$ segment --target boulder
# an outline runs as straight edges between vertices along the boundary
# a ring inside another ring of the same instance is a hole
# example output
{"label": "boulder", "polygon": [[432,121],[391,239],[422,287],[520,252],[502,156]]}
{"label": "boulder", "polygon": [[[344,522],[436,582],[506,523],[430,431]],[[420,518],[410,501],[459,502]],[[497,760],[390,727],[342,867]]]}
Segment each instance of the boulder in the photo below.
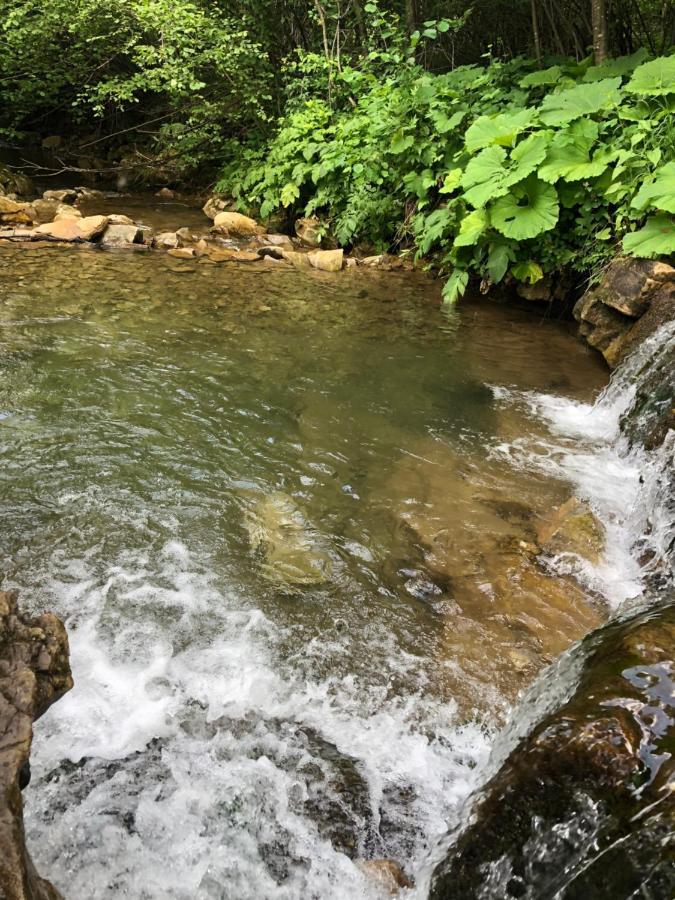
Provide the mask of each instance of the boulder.
{"label": "boulder", "polygon": [[297,506],[292,497],[282,492],[274,492],[256,500],[251,507],[246,520],[251,546],[255,555],[259,558],[262,572],[266,578],[282,587],[290,589],[325,583],[332,573],[332,563],[329,555]]}
{"label": "boulder", "polygon": [[28,769],[33,723],[54,702],[73,686],[68,659],[68,641],[64,627],[56,617],[48,613],[32,619],[17,610],[16,595],[0,591],[0,896],[5,900],[58,900],[61,895],[53,886],[38,876],[25,845],[23,818],[23,803],[20,788]]}
{"label": "boulder", "polygon": [[612,369],[640,342],[651,333],[664,321],[675,316],[675,269],[666,263],[659,261],[618,258],[608,267],[599,284],[587,291],[576,304],[573,311],[575,317],[580,324],[579,331],[589,344],[601,352]]}
{"label": "boulder", "polygon": [[135,224],[113,224],[108,224],[101,240],[101,245],[108,248],[123,248],[129,245],[138,244],[142,243],[142,232]]}
{"label": "boulder", "polygon": [[109,225],[125,225],[130,226],[136,224],[134,220],[125,215],[119,214],[109,214],[108,217]]}
{"label": "boulder", "polygon": [[36,199],[29,204],[29,213],[33,222],[37,224],[44,224],[53,221],[61,204],[58,200],[52,200]]}
{"label": "boulder", "polygon": [[154,246],[160,249],[167,249],[167,250],[179,248],[181,245],[181,240],[176,232],[164,232],[154,236],[153,241]]}
{"label": "boulder", "polygon": [[163,187],[158,191],[156,192],[155,196],[161,199],[168,200],[174,200],[176,197],[176,193],[171,189],[167,187]]}
{"label": "boulder", "polygon": [[253,219],[240,213],[224,211],[217,214],[214,219],[213,230],[225,236],[240,237],[250,237],[264,232],[264,228]]}
{"label": "boulder", "polygon": [[12,194],[21,197],[29,197],[35,195],[35,188],[33,182],[27,176],[0,165],[0,194]]}
{"label": "boulder", "polygon": [[341,271],[343,264],[343,249],[336,250],[318,250],[308,254],[307,255],[310,265],[314,268],[322,271],[333,272]]}
{"label": "boulder", "polygon": [[219,213],[227,210],[230,204],[221,198],[215,197],[211,197],[206,202],[203,208],[204,215],[213,220]]}
{"label": "boulder", "polygon": [[315,217],[297,219],[295,223],[295,232],[300,241],[304,244],[311,247],[320,247],[321,241],[322,223]]}
{"label": "boulder", "polygon": [[671,897],[675,895],[672,836],[675,829],[675,757],[671,752],[675,737],[675,698],[671,673],[675,660],[675,600],[596,631],[548,672],[519,711],[513,731],[495,744],[497,754],[513,746],[505,762],[493,760],[498,769],[465,811],[461,824],[451,835],[446,857],[433,874],[429,900],[465,900],[469,898],[598,898]]}
{"label": "boulder", "polygon": [[60,202],[72,204],[78,199],[78,192],[74,189],[62,189],[60,190],[48,190],[43,193],[43,199],[48,200],[56,200]]}
{"label": "boulder", "polygon": [[93,241],[104,232],[108,224],[108,218],[104,216],[91,216],[80,218],[65,218],[54,222],[41,225],[35,230],[37,234],[53,240],[79,242],[86,241]]}
{"label": "boulder", "polygon": [[604,531],[603,527],[587,503],[576,498],[572,497],[560,507],[542,519],[538,525],[537,538],[539,545],[547,554],[554,555],[569,553],[574,554],[595,564],[600,560],[604,549]]}
{"label": "boulder", "polygon": [[56,221],[63,219],[80,219],[83,217],[81,211],[75,207],[67,204],[58,204],[58,206],[53,220]]}
{"label": "boulder", "polygon": [[19,225],[26,224],[30,224],[32,220],[30,213],[29,204],[23,202],[19,202],[4,196],[0,196],[0,222],[6,224],[15,224]]}
{"label": "boulder", "polygon": [[293,265],[294,267],[308,269],[312,267],[309,258],[309,254],[296,251],[281,250],[282,258]]}

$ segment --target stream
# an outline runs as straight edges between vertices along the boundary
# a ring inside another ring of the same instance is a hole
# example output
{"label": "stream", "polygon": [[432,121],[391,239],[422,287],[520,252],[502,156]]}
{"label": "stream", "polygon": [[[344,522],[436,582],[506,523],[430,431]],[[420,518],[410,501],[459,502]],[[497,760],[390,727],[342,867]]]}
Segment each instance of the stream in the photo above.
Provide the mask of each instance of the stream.
{"label": "stream", "polygon": [[[27,839],[36,867],[71,900],[90,898],[376,898],[386,895],[360,864],[367,859],[394,859],[414,884],[408,895],[423,898],[440,841],[483,772],[493,743],[523,689],[566,648],[640,594],[642,573],[634,545],[653,505],[639,460],[616,450],[617,425],[627,385],[592,406],[608,379],[603,363],[575,337],[571,324],[471,297],[450,312],[439,308],[439,285],[419,274],[346,271],[337,276],[271,264],[220,265],[150,253],[0,248],[0,473],[5,521],[0,538],[2,587],[17,587],[29,611],[54,610],[68,625],[75,687],[36,724],[32,755],[33,779],[25,794]],[[573,495],[588,501],[606,529],[606,552],[596,563],[567,556],[538,560],[532,552],[537,520]]]}

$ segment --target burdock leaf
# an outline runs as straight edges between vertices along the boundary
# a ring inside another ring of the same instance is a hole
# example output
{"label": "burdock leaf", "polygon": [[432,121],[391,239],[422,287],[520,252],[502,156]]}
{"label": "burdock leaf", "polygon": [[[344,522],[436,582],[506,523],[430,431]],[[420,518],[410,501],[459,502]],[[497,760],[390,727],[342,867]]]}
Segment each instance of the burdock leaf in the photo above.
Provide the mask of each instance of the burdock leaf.
{"label": "burdock leaf", "polygon": [[565,90],[549,94],[544,99],[540,107],[540,119],[544,124],[555,126],[567,124],[583,116],[592,115],[602,110],[616,106],[620,103],[621,95],[620,89],[621,76],[587,84],[582,83]]}
{"label": "burdock leaf", "polygon": [[490,211],[492,225],[505,236],[517,240],[523,240],[535,237],[553,228],[558,221],[559,207],[556,189],[534,176],[530,176],[526,181],[513,187],[507,195],[497,200]]}
{"label": "burdock leaf", "polygon": [[641,229],[624,236],[622,244],[624,252],[642,258],[654,258],[661,255],[668,255],[675,252],[675,221],[672,216],[662,215],[656,215],[649,218]]}

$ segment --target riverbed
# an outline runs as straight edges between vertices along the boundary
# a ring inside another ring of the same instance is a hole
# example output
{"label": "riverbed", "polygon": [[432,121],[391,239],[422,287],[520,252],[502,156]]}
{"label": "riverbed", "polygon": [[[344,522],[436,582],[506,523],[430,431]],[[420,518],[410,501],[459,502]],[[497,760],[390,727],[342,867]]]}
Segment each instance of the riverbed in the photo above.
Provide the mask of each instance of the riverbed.
{"label": "riverbed", "polygon": [[[382,892],[362,866],[363,860],[396,859],[412,882],[422,884],[439,840],[482,773],[494,735],[535,673],[639,590],[638,569],[623,544],[608,477],[634,491],[639,472],[606,470],[598,447],[603,433],[576,427],[608,379],[604,364],[574,336],[571,325],[528,310],[469,297],[451,311],[441,307],[439,284],[418,273],[350,270],[334,275],[267,263],[243,264],[174,259],[159,252],[134,253],[55,248],[0,249],[0,454],[5,523],[0,544],[5,587],[19,587],[27,609],[56,611],[69,628],[75,688],[35,726],[32,784],[25,794],[28,846],[39,870],[70,898],[375,898]],[[539,559],[533,540],[540,518],[581,490],[610,529],[611,547],[597,566]]]}

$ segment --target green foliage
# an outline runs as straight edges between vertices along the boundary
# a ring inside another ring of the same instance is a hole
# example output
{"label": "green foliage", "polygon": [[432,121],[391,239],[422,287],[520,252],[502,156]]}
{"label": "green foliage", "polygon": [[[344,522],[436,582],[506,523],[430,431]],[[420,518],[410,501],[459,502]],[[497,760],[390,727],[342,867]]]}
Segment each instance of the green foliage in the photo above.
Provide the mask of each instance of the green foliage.
{"label": "green foliage", "polygon": [[366,242],[382,248],[413,241],[418,257],[431,255],[450,276],[443,297],[453,303],[465,289],[472,273],[489,285],[508,277],[531,283],[564,266],[586,271],[605,262],[622,240],[625,252],[646,255],[673,252],[673,231],[667,213],[675,213],[675,134],[669,105],[675,94],[675,79],[668,80],[673,57],[646,62],[643,52],[595,66],[559,63],[534,73],[528,60],[494,61],[485,67],[464,66],[442,75],[429,75],[402,50],[384,76],[374,77],[368,68],[343,67],[333,78],[333,97],[348,97],[337,104],[318,97],[290,106],[273,141],[261,149],[235,147],[219,188],[265,216],[288,206],[293,214],[318,214],[343,245]]}

